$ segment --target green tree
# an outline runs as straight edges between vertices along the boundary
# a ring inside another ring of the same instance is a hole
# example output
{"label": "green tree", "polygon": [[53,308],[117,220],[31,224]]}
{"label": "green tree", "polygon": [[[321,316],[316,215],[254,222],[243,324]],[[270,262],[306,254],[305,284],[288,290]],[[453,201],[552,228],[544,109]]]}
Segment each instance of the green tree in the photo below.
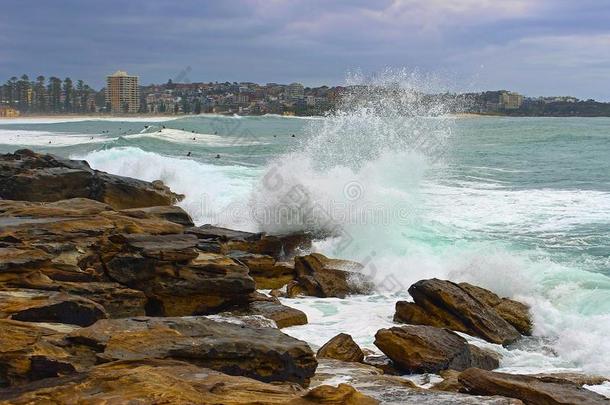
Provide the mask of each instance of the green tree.
{"label": "green tree", "polygon": [[23,74],[16,84],[17,88],[17,106],[20,111],[25,112],[29,110],[31,98],[30,99],[31,93],[30,91],[31,87],[29,79],[28,74]]}
{"label": "green tree", "polygon": [[61,112],[61,95],[62,91],[61,86],[62,80],[54,76],[49,78],[49,81],[47,89],[49,100],[50,110],[55,113]]}
{"label": "green tree", "polygon": [[194,105],[194,114],[201,114],[202,109],[202,105],[200,100],[198,99],[196,99]]}
{"label": "green tree", "polygon": [[34,86],[34,91],[35,95],[34,96],[35,110],[38,112],[47,112],[47,94],[45,86],[45,76],[39,75],[36,79]]}
{"label": "green tree", "polygon": [[16,107],[17,97],[17,77],[14,76],[9,79],[5,85],[5,89],[6,99],[7,103],[12,107]]}
{"label": "green tree", "polygon": [[64,101],[64,111],[68,112],[72,112],[73,110],[74,90],[72,80],[68,77],[66,78],[65,78],[63,83]]}
{"label": "green tree", "polygon": [[74,105],[76,112],[84,112],[87,110],[88,96],[86,92],[84,80],[77,80],[75,95]]}

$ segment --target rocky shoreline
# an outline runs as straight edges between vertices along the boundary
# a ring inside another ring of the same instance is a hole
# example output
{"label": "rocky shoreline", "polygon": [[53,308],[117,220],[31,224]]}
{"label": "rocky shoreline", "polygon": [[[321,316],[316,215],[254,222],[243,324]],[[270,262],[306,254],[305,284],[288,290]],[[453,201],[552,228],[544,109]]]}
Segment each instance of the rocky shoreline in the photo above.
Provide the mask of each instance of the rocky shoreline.
{"label": "rocky shoreline", "polygon": [[[182,198],[158,181],[151,183],[92,170],[87,163],[22,150],[0,156],[0,392],[0,404],[62,403],[223,404],[444,404],[608,404],[608,399],[582,386],[603,383],[603,377],[564,374],[529,376],[494,372],[502,359],[467,342],[459,333],[478,337],[492,343],[509,345],[532,332],[532,322],[527,306],[470,284],[433,279],[420,281],[408,288],[413,302],[397,301],[394,327],[378,330],[374,343],[385,355],[383,362],[375,361],[346,334],[340,334],[314,353],[308,344],[283,333],[281,328],[308,323],[306,313],[282,304],[277,297],[311,296],[340,298],[370,292],[373,286],[363,275],[359,264],[310,252],[312,238],[309,234],[271,235],[226,229],[209,225],[195,226],[188,214],[174,204]],[[400,376],[412,373],[438,373],[445,379],[426,391]],[[345,376],[349,384],[331,384],[338,375]]]}

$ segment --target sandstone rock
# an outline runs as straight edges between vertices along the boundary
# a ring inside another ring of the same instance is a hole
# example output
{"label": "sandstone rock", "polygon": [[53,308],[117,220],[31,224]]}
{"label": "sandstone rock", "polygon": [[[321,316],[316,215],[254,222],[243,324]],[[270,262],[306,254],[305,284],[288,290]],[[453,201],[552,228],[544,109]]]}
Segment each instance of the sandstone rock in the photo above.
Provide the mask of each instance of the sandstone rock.
{"label": "sandstone rock", "polygon": [[182,198],[159,183],[154,184],[143,181],[109,174],[91,169],[85,161],[66,160],[50,155],[37,154],[27,150],[20,150],[12,154],[0,155],[0,198],[4,199],[42,202],[55,201],[72,198],[88,198],[106,203],[117,209],[165,205],[170,205]]}
{"label": "sandstone rock", "polygon": [[502,395],[519,399],[529,405],[598,404],[609,404],[610,400],[600,395],[569,382],[546,382],[531,376],[500,373],[471,368],[461,373],[458,378],[459,382],[463,385],[466,392],[479,395]]}
{"label": "sandstone rock", "polygon": [[347,382],[361,393],[378,400],[384,404],[407,405],[524,405],[521,401],[516,399],[496,396],[487,397],[468,395],[451,392],[445,392],[418,388],[413,382],[403,377],[388,375],[384,375],[380,369],[360,363],[348,362],[325,358],[320,358],[318,368],[312,382],[312,386],[319,384],[333,384],[338,380]]}
{"label": "sandstone rock", "polygon": [[490,291],[477,286],[472,285],[468,283],[461,283],[458,285],[472,296],[482,302],[490,306],[504,319],[518,330],[522,335],[531,335],[532,329],[532,322],[528,306],[520,302],[506,298],[502,298]]}
{"label": "sandstone rock", "polygon": [[321,404],[352,405],[376,405],[380,402],[357,391],[352,387],[346,384],[340,384],[336,387],[327,385],[319,386],[311,390],[302,397],[303,400]]}
{"label": "sandstone rock", "polygon": [[457,284],[445,280],[431,279],[418,281],[409,288],[409,292],[414,299],[414,303],[397,302],[394,320],[398,322],[427,325],[447,328],[480,337],[493,343],[507,345],[519,339],[521,335],[516,329],[496,312],[494,308],[475,298]]}
{"label": "sandstone rock", "polygon": [[102,361],[125,360],[139,360],[151,358],[163,358],[184,360],[200,366],[211,368],[232,375],[243,375],[267,382],[274,381],[288,381],[306,385],[314,373],[317,363],[312,351],[306,343],[288,336],[273,328],[253,328],[222,322],[218,322],[202,317],[164,318],[141,318],[112,319],[102,320],[91,326],[74,331],[67,337],[72,341],[86,345],[98,351],[98,358]]}
{"label": "sandstone rock", "polygon": [[440,382],[435,384],[430,388],[433,390],[443,391],[450,392],[459,392],[464,387],[458,382],[458,377],[461,372],[456,370],[448,369],[448,370],[439,371],[439,375],[444,379]]}
{"label": "sandstone rock", "polygon": [[364,359],[364,354],[358,345],[353,340],[349,334],[341,333],[331,339],[318,350],[317,355],[318,358],[324,357],[349,362],[362,362]]}
{"label": "sandstone rock", "polygon": [[254,292],[250,297],[247,306],[234,309],[218,314],[227,317],[261,317],[273,322],[273,327],[282,328],[307,324],[307,317],[305,313],[299,310],[282,304],[276,297],[268,296],[258,292]]}
{"label": "sandstone rock", "polygon": [[177,206],[155,206],[151,207],[135,208],[122,210],[121,213],[138,218],[157,218],[166,220],[170,222],[176,223],[185,227],[193,227],[194,224],[189,214],[181,208]]}
{"label": "sandstone rock", "polygon": [[343,298],[349,294],[360,294],[369,293],[372,289],[372,284],[363,274],[358,272],[362,269],[362,265],[358,263],[342,260],[330,259],[318,253],[314,253],[306,256],[299,256],[295,257],[295,269],[299,286],[308,295],[320,297],[334,297]]}
{"label": "sandstone rock", "polygon": [[281,304],[278,299],[271,301],[256,301],[252,302],[248,305],[247,312],[251,314],[263,316],[274,321],[278,328],[281,328],[300,325],[304,325],[308,322],[306,314],[300,310]]}
{"label": "sandstone rock", "polygon": [[570,382],[580,386],[587,385],[600,385],[610,381],[610,379],[606,377],[597,375],[589,375],[576,373],[564,372],[557,373],[546,373],[531,375],[542,381],[547,382]]}
{"label": "sandstone rock", "polygon": [[470,367],[480,367],[497,368],[499,364],[497,358],[488,355],[468,344],[466,340],[452,331],[429,326],[406,325],[405,326],[379,330],[375,336],[375,345],[392,360],[397,368],[410,373],[436,372],[447,369],[463,370]]}
{"label": "sandstone rock", "polygon": [[[179,244],[173,236],[168,239],[168,244],[164,244],[162,240],[156,240],[154,244],[146,244],[135,247],[143,250],[134,251],[132,242],[128,243],[122,253],[114,254],[105,263],[107,274],[114,280],[131,288],[143,291],[149,299],[149,313],[156,315],[178,316],[215,313],[232,306],[245,306],[255,287],[254,281],[248,275],[248,269],[230,258],[212,253],[196,253],[190,244],[193,240],[187,235],[180,235],[188,238],[184,240],[179,239]],[[184,262],[176,262],[177,258]],[[189,260],[195,254],[195,258]]]}
{"label": "sandstone rock", "polygon": [[339,387],[321,386],[309,391],[290,385],[269,384],[244,377],[231,376],[183,362],[170,360],[142,360],[140,361],[119,361],[97,366],[90,370],[66,377],[49,379],[17,389],[0,391],[1,405],[15,404],[47,403],[64,404],[107,403],[154,404],[208,404],[241,405],[263,404],[276,405],[357,405],[377,404],[377,402],[342,383]]}
{"label": "sandstone rock", "polygon": [[75,372],[79,366],[71,354],[58,345],[53,343],[56,336],[61,335],[55,330],[33,323],[1,319],[0,324],[0,387],[16,385],[43,378],[59,376]]}
{"label": "sandstone rock", "polygon": [[228,252],[228,256],[242,263],[248,267],[250,276],[254,279],[258,289],[269,289],[280,288],[294,279],[296,274],[294,266],[288,263],[278,262],[271,256],[238,251]]}
{"label": "sandstone rock", "polygon": [[307,291],[306,290],[298,281],[295,280],[290,282],[286,285],[286,291],[284,295],[287,298],[295,298],[295,297],[307,295]]}
{"label": "sandstone rock", "polygon": [[217,241],[221,246],[223,254],[232,251],[240,251],[270,256],[277,260],[283,260],[291,257],[300,250],[308,250],[311,246],[311,236],[304,233],[300,233],[284,235],[268,235],[261,233],[252,233],[233,230],[214,226],[207,224],[202,226],[190,228],[185,232],[195,234],[200,240],[204,240],[208,243],[211,241]]}
{"label": "sandstone rock", "polygon": [[100,304],[106,311],[109,318],[122,318],[127,317],[142,316],[146,314],[147,298],[143,292],[125,287],[120,284],[112,282],[55,282],[54,285],[58,290],[66,293],[83,297]]}
{"label": "sandstone rock", "polygon": [[[28,263],[16,263],[17,267],[9,263],[17,258],[0,252],[0,262],[17,270],[3,273],[2,277],[25,280],[45,274],[52,279],[66,281],[104,281],[102,268],[99,258],[99,250],[108,243],[106,239],[110,234],[119,233],[159,235],[160,234],[182,233],[183,226],[160,219],[144,219],[134,218],[118,213],[105,204],[85,199],[74,199],[48,203],[40,203],[0,200],[0,240],[4,240],[6,249],[26,251],[21,257],[28,257]],[[97,266],[97,273],[93,278],[91,272],[87,273],[85,268]]]}
{"label": "sandstone rock", "polygon": [[33,322],[54,322],[88,326],[99,320],[108,317],[105,309],[100,305],[88,299],[64,293],[22,289],[0,290],[0,318],[10,318],[15,320]]}

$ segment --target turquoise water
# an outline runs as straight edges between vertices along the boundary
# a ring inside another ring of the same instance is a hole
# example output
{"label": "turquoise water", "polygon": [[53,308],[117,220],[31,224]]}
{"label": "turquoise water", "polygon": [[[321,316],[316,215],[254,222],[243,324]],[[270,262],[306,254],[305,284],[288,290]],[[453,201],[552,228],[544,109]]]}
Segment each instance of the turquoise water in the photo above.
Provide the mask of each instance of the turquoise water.
{"label": "turquoise water", "polygon": [[484,117],[402,118],[359,109],[323,119],[200,116],[169,120],[42,122],[0,122],[0,152],[8,152],[23,147],[88,160],[94,168],[149,180],[161,179],[187,197],[182,204],[198,222],[274,232],[307,229],[324,236],[315,247],[325,253],[366,262],[369,273],[379,285],[379,294],[345,300],[300,299],[290,303],[308,312],[310,324],[287,331],[317,346],[341,330],[351,333],[358,342],[370,348],[375,330],[390,324],[394,303],[411,283],[423,278],[440,277],[473,282],[530,303],[535,319],[535,343],[510,350],[495,348],[505,356],[502,365],[507,371],[531,371],[555,369],[585,370],[610,376],[610,220],[610,118],[522,118]]}

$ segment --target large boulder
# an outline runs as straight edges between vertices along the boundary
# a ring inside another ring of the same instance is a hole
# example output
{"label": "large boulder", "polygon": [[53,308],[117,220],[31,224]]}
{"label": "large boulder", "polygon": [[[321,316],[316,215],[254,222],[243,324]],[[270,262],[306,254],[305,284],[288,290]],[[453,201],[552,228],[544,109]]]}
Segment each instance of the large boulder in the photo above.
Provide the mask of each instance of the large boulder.
{"label": "large boulder", "polygon": [[324,298],[329,297],[345,298],[348,294],[361,294],[370,293],[373,288],[372,282],[364,275],[360,272],[363,267],[361,264],[345,260],[330,259],[323,255],[318,253],[314,253],[309,255],[295,257],[295,262],[296,280],[300,289],[307,295],[320,297]]}
{"label": "large boulder", "polygon": [[329,358],[349,362],[362,362],[364,359],[364,354],[360,347],[357,345],[349,334],[341,333],[331,339],[320,348],[317,353],[317,358]]}
{"label": "large boulder", "polygon": [[405,326],[379,330],[375,336],[375,345],[392,360],[393,364],[400,370],[410,373],[423,373],[430,372],[435,373],[445,369],[464,370],[471,367],[478,367],[492,369],[499,367],[499,362],[496,357],[477,348],[467,343],[465,339],[450,330],[427,326],[406,325]]}
{"label": "large boulder", "polygon": [[492,292],[483,288],[467,283],[459,283],[458,285],[473,297],[493,308],[498,315],[504,319],[518,330],[522,335],[531,335],[532,331],[532,322],[528,306],[520,302],[506,298],[503,298]]}
{"label": "large boulder", "polygon": [[572,404],[609,405],[610,399],[573,383],[562,381],[546,382],[538,378],[531,376],[510,374],[487,371],[475,368],[471,368],[462,372],[458,377],[459,382],[464,388],[465,392],[478,395],[501,395],[519,399],[529,405],[561,405]]}
{"label": "large boulder", "polygon": [[142,318],[109,319],[100,321],[89,327],[77,330],[68,335],[68,339],[74,342],[86,345],[98,351],[97,357],[102,361],[127,360],[139,360],[151,358],[167,358],[187,361],[197,365],[214,369],[228,374],[246,376],[267,382],[276,381],[288,381],[306,385],[314,373],[317,365],[314,354],[306,343],[286,335],[274,328],[252,328],[241,325],[215,321],[202,317],[162,318]]}
{"label": "large boulder", "polygon": [[445,280],[431,279],[419,281],[411,286],[408,291],[413,298],[414,303],[399,301],[396,305],[395,321],[413,324],[428,325],[457,331],[480,337],[490,342],[505,345],[512,343],[520,338],[520,333],[492,307],[474,297],[457,284]]}
{"label": "large boulder", "polygon": [[113,175],[92,169],[85,161],[68,160],[49,155],[38,154],[28,150],[19,150],[12,154],[0,155],[0,198],[4,199],[40,202],[49,202],[72,198],[88,198],[106,203],[116,209],[143,207],[165,205],[171,205],[183,197],[173,193],[159,181],[151,183],[139,180]]}
{"label": "large boulder", "polygon": [[0,318],[9,318],[15,320],[33,322],[52,322],[88,326],[99,320],[107,317],[107,313],[102,306],[88,299],[68,294],[58,292],[22,289],[0,290]]}
{"label": "large boulder", "polygon": [[100,365],[89,370],[65,377],[48,379],[19,388],[0,391],[1,405],[14,405],[40,403],[69,404],[112,403],[149,404],[213,404],[236,405],[258,404],[281,405],[373,405],[379,402],[360,393],[350,386],[341,383],[338,387],[320,386],[308,391],[288,384],[270,384],[243,377],[227,375],[210,369],[179,361],[158,360],[121,361]]}

